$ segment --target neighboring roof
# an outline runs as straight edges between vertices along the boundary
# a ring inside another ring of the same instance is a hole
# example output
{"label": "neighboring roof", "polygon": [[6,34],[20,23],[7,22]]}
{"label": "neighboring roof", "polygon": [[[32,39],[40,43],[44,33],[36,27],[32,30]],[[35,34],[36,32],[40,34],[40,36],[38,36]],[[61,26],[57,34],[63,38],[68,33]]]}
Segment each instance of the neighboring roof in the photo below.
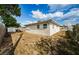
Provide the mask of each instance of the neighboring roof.
{"label": "neighboring roof", "polygon": [[48,20],[40,21],[38,21],[38,22],[25,25],[25,26],[29,26],[39,24],[50,23],[52,23],[58,26],[61,26],[57,23],[55,23],[57,22],[51,19]]}

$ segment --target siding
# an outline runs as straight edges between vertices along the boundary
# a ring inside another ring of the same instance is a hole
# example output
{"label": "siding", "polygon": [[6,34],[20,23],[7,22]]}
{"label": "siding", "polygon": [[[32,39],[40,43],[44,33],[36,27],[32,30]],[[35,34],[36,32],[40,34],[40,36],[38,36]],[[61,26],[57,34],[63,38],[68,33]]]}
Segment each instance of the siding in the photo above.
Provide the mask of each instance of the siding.
{"label": "siding", "polygon": [[37,30],[37,25],[33,25],[26,27],[30,30],[25,30],[32,33],[38,34],[42,35],[40,34],[45,35],[47,36],[51,34],[50,33],[49,25],[50,24],[44,23],[47,24],[47,28],[45,29],[43,29],[43,24],[39,24],[40,26],[39,30],[38,28]]}
{"label": "siding", "polygon": [[50,23],[49,27],[50,25],[50,36],[60,31],[60,27],[51,23]]}
{"label": "siding", "polygon": [[[51,23],[43,23],[46,24],[47,24],[47,28],[45,29],[43,28],[43,24],[38,24],[40,25],[40,28],[38,30],[37,27],[38,23],[37,25],[33,25],[26,27],[26,31],[29,32],[33,33],[38,34],[49,36],[54,35],[52,34],[56,34],[55,33],[60,31],[60,27]],[[54,26],[54,27],[53,28],[53,26]]]}

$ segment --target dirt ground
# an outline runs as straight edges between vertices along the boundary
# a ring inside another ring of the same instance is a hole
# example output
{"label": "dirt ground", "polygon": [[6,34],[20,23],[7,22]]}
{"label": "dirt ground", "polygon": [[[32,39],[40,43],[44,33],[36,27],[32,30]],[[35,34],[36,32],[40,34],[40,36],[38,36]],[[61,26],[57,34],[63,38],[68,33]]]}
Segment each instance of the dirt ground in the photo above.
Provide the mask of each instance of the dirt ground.
{"label": "dirt ground", "polygon": [[[0,51],[5,50],[5,48],[11,47],[10,46],[12,43],[13,45],[14,46],[17,41],[22,33],[23,33],[23,34],[19,42],[18,43],[14,52],[15,55],[26,55],[37,54],[37,53],[33,47],[34,43],[37,41],[41,40],[41,38],[49,38],[46,36],[44,36],[31,33],[25,32],[14,32],[16,33],[11,33],[11,35],[9,37],[5,38],[4,42],[3,42],[1,47],[0,50]],[[52,40],[57,40],[63,37],[64,35],[65,37],[65,32],[59,32],[51,36]]]}
{"label": "dirt ground", "polygon": [[[42,37],[45,38],[47,37],[45,36],[39,35],[26,32],[21,32],[19,33],[20,32],[16,33],[12,33],[11,35],[13,43],[14,45],[20,36],[20,34],[23,33],[23,34],[19,42],[17,48],[16,46],[15,54],[19,54],[17,55],[22,54],[20,55],[25,54],[33,54],[33,51],[32,46],[30,45],[32,45],[37,41],[41,39]],[[30,53],[31,51],[32,53]]]}
{"label": "dirt ground", "polygon": [[[35,50],[33,48],[33,44],[37,41],[38,41],[42,38],[49,38],[46,36],[44,36],[30,33],[26,32],[21,32],[19,33],[12,33],[11,35],[13,43],[14,45],[15,43],[19,37],[21,33],[23,33],[23,35],[20,41],[19,42],[17,48],[16,46],[15,54],[19,55],[22,54],[20,55],[31,54],[36,54]],[[59,40],[57,39],[62,38],[62,36],[65,36],[65,32],[59,32],[51,36],[53,40]]]}
{"label": "dirt ground", "polygon": [[66,36],[66,32],[64,31],[60,31],[62,32],[59,32],[51,36],[53,40],[57,40],[62,38]]}

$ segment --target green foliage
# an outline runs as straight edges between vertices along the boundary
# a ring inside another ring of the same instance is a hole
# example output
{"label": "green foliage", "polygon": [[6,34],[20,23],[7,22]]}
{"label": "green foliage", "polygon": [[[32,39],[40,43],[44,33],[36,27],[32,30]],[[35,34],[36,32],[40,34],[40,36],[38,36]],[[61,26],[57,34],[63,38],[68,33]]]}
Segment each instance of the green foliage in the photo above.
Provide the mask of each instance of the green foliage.
{"label": "green foliage", "polygon": [[0,16],[2,17],[3,21],[7,28],[8,27],[19,27],[20,25],[21,24],[17,23],[16,19],[12,16],[20,16],[21,15],[21,11],[20,10],[19,5],[15,4],[3,4],[1,5],[0,6]]}
{"label": "green foliage", "polygon": [[11,15],[20,16],[21,12],[20,14],[20,10],[19,5],[15,4],[4,4],[0,5],[0,16],[5,16],[6,14]]}
{"label": "green foliage", "polygon": [[20,25],[21,24],[17,23],[16,19],[13,17],[9,15],[6,15],[3,17],[4,21],[3,21],[7,28],[8,27],[19,27]]}

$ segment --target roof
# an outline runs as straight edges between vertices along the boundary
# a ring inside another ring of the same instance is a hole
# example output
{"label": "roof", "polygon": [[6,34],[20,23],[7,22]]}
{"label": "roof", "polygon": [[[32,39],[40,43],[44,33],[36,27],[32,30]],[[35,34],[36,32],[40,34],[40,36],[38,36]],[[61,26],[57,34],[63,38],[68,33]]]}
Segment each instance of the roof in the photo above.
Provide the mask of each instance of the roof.
{"label": "roof", "polygon": [[39,24],[51,23],[56,24],[54,25],[60,26],[57,22],[51,19],[48,20],[40,21],[38,21],[38,22],[25,25],[25,26],[29,26]]}

